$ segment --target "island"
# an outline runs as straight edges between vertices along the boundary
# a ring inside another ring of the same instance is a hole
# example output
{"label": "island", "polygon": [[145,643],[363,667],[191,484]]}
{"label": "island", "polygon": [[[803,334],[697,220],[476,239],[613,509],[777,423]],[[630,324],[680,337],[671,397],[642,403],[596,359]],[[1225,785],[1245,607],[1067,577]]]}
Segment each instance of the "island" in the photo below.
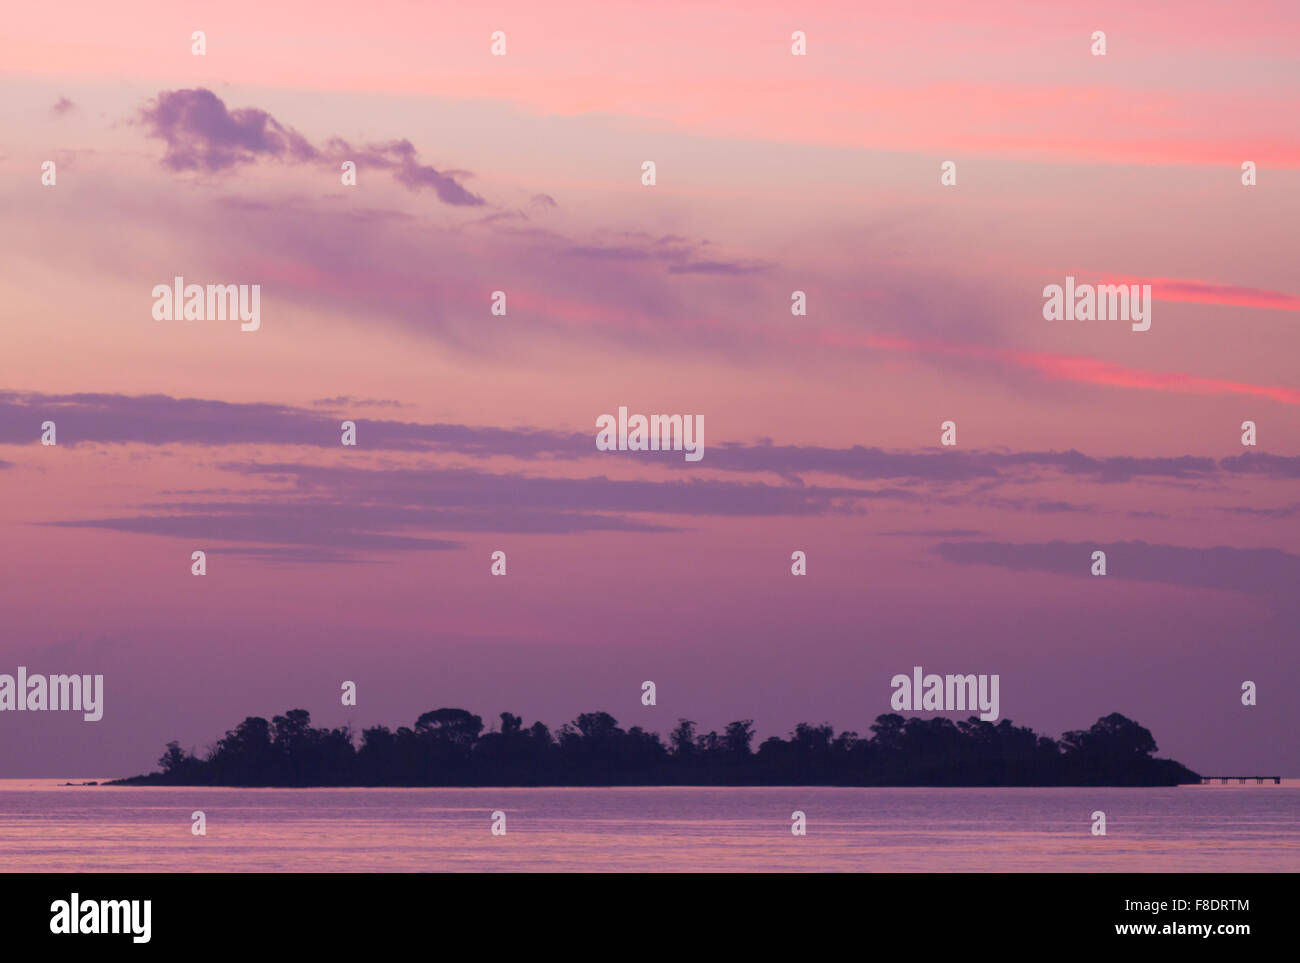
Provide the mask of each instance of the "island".
{"label": "island", "polygon": [[1066,732],[1058,741],[1004,719],[995,724],[972,716],[966,720],[878,715],[868,737],[822,725],[798,724],[787,739],[772,736],[753,749],[754,720],[732,721],[722,732],[697,733],[694,722],[682,718],[666,740],[636,725],[624,730],[608,712],[585,712],[553,733],[540,721],[525,728],[522,718],[507,712],[485,733],[483,719],[463,709],[442,708],[421,714],[412,727],[362,729],[358,743],[351,728],[312,728],[308,711],[295,709],[270,719],[249,716],[200,756],[171,741],[158,762],[161,771],[110,782],[105,785],[284,787],[671,786],[854,786],[858,787],[1167,786],[1201,782],[1201,776],[1175,761],[1153,757],[1158,748],[1149,730],[1116,712],[1099,719],[1090,729]]}

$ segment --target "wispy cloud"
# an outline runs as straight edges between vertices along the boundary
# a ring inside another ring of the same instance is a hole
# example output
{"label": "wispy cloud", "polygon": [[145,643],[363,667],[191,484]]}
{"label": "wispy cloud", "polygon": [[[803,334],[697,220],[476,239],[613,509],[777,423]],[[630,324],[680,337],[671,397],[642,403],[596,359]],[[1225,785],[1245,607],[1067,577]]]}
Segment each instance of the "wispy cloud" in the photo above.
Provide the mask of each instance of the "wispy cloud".
{"label": "wispy cloud", "polygon": [[1282,292],[1241,286],[1223,284],[1204,280],[1155,277],[1142,278],[1124,275],[1103,275],[1100,282],[1106,284],[1150,284],[1152,288],[1152,297],[1157,300],[1289,311],[1300,311],[1300,297]]}
{"label": "wispy cloud", "polygon": [[1049,379],[1181,394],[1206,395],[1234,394],[1259,397],[1289,405],[1300,404],[1300,389],[1275,385],[1260,385],[1180,372],[1160,372],[1144,370],[1094,358],[1043,353],[1010,348],[941,341],[926,341],[894,336],[880,336],[839,332],[823,332],[816,336],[818,341],[831,346],[882,349],[903,353],[970,358],[1029,371]]}
{"label": "wispy cloud", "polygon": [[564,256],[594,261],[631,262],[663,262],[670,274],[711,274],[737,276],[766,273],[773,266],[764,261],[727,259],[713,253],[711,245],[706,241],[698,241],[677,235],[652,236],[639,233],[625,232],[615,237],[571,246],[560,251]]}
{"label": "wispy cloud", "polygon": [[312,562],[313,554],[287,551],[295,546],[327,549],[320,561],[337,562],[351,552],[455,550],[463,544],[432,533],[493,533],[565,535],[596,532],[666,533],[678,530],[678,526],[636,518],[640,514],[706,517],[808,516],[855,511],[856,490],[711,481],[632,481],[601,477],[555,478],[459,469],[344,468],[298,464],[225,463],[221,469],[266,481],[267,487],[244,493],[242,501],[221,497],[142,506],[142,513],[124,517],[64,519],[41,524],[64,528],[100,529],[132,534],[184,538],[209,544],[248,543],[279,548],[256,557]]}

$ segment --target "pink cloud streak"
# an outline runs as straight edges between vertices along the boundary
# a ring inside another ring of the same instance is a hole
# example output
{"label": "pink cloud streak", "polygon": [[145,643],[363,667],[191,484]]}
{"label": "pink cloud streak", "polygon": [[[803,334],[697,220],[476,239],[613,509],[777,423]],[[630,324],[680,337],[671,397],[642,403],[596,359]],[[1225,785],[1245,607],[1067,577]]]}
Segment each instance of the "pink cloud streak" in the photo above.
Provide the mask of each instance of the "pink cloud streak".
{"label": "pink cloud streak", "polygon": [[956,356],[986,360],[1032,370],[1050,379],[1081,382],[1098,385],[1200,395],[1239,394],[1262,397],[1285,404],[1300,405],[1300,390],[1281,386],[1265,386],[1175,372],[1152,372],[1091,358],[947,342],[923,341],[891,336],[857,336],[834,332],[818,335],[817,343],[839,347],[875,348],[888,351]]}
{"label": "pink cloud streak", "polygon": [[1105,275],[1100,282],[1106,284],[1151,284],[1153,297],[1160,300],[1175,302],[1196,303],[1275,310],[1300,311],[1300,297],[1282,292],[1231,285],[1225,285],[1203,280],[1156,277],[1141,278],[1127,275]]}

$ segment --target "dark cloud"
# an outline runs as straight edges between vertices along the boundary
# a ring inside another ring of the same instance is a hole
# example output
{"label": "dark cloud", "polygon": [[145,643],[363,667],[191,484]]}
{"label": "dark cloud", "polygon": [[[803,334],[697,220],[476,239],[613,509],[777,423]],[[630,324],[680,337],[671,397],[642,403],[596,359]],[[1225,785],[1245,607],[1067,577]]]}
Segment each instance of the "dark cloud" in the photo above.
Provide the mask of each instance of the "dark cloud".
{"label": "dark cloud", "polygon": [[151,135],[167,143],[163,164],[175,172],[192,170],[217,172],[264,157],[295,161],[315,160],[321,155],[302,135],[278,122],[266,112],[255,108],[228,109],[222,100],[209,90],[198,88],[161,92],[142,109],[141,116]]}
{"label": "dark cloud", "polygon": [[352,553],[317,547],[308,548],[302,547],[256,546],[238,545],[240,546],[219,546],[208,549],[207,554],[216,556],[225,555],[248,558],[272,564],[381,564],[380,560]]}
{"label": "dark cloud", "polygon": [[959,481],[998,477],[997,465],[978,453],[941,451],[913,453],[888,452],[882,449],[853,446],[849,448],[761,444],[751,445],[725,443],[711,446],[706,453],[708,468],[747,472],[769,472],[785,477],[792,477],[811,472],[821,472],[854,479],[921,478],[942,481]]}
{"label": "dark cloud", "polygon": [[293,163],[314,162],[337,164],[347,160],[388,172],[400,183],[414,191],[430,187],[445,204],[477,206],[486,202],[461,186],[453,175],[465,172],[442,172],[420,161],[415,147],[405,138],[356,148],[341,138],[330,138],[324,151],[311,144],[307,138],[260,109],[248,107],[230,110],[219,97],[205,87],[161,92],[141,109],[141,117],[151,136],[164,140],[166,148],[162,163],[173,171],[219,172],[266,158]]}
{"label": "dark cloud", "polygon": [[1095,506],[1062,501],[1031,498],[1010,498],[994,496],[977,495],[973,500],[980,504],[1011,511],[1033,511],[1047,513],[1066,513],[1095,511]]}
{"label": "dark cloud", "polygon": [[763,273],[768,269],[766,265],[755,262],[746,263],[711,260],[702,260],[670,265],[668,271],[673,274],[709,274],[737,276]]}
{"label": "dark cloud", "polygon": [[[1190,456],[1138,458],[1124,456],[1097,458],[1072,450],[1061,452],[1031,452],[953,451],[936,449],[932,452],[900,453],[858,446],[836,449],[811,446],[743,445],[722,444],[710,449],[710,467],[746,471],[770,471],[787,477],[816,470],[856,478],[912,477],[951,481],[1001,477],[1009,469],[1035,467],[1051,469],[1105,483],[1147,478],[1194,479],[1214,475],[1219,467],[1213,458]],[[1081,506],[1044,503],[1043,510],[1073,510]]]}
{"label": "dark cloud", "polygon": [[1092,553],[1100,549],[1106,553],[1107,578],[1150,581],[1196,588],[1218,589],[1295,598],[1300,579],[1300,556],[1272,548],[1238,548],[1223,546],[1199,548],[1152,544],[1141,541],[1110,543],[1069,543],[1061,541],[1020,544],[986,541],[982,542],[941,543],[933,548],[945,560],[956,563],[990,565],[1017,571],[1039,571],[1085,578],[1104,578],[1091,575]]}
{"label": "dark cloud", "polygon": [[[229,445],[259,443],[338,447],[340,434],[338,418],[302,408],[281,405],[174,398],[163,395],[130,396],[110,394],[49,395],[0,391],[0,444],[22,444],[40,440],[36,427],[47,418],[57,421],[60,444],[109,443]],[[359,426],[366,447],[402,451],[450,450],[472,455],[503,454],[518,458],[594,453],[594,436],[540,430],[485,428],[365,419]]]}
{"label": "dark cloud", "polygon": [[[709,446],[699,469],[780,477],[784,484],[676,476],[685,462],[680,452],[598,453],[592,432],[488,427],[357,418],[362,458],[366,451],[511,460],[553,465],[590,459],[673,473],[658,480],[542,476],[462,467],[319,466],[296,462],[228,461],[217,466],[255,486],[169,493],[185,500],[141,507],[127,517],[66,519],[52,524],[270,547],[328,548],[344,557],[356,552],[451,549],[459,546],[438,533],[579,533],[597,531],[665,532],[677,529],[643,517],[812,517],[862,513],[876,500],[983,505],[993,509],[1053,513],[1086,511],[1090,507],[1053,498],[1003,497],[988,490],[995,486],[1039,481],[1037,469],[1109,482],[1119,473],[1138,478],[1205,477],[1223,471],[1212,458],[1096,459],[1073,452],[1020,453],[932,450],[893,452],[877,448],[725,443]],[[41,421],[57,420],[61,445],[112,444],[227,446],[268,444],[339,451],[340,416],[321,409],[397,403],[342,395],[313,401],[314,407],[97,393],[54,395],[0,390],[0,444],[38,445]],[[1206,552],[1247,552],[1233,549],[1196,550],[1128,543],[1116,547],[1110,570],[1116,576],[1264,592],[1296,557],[1247,554],[1226,558],[1224,570],[1196,568]],[[1018,546],[992,542],[945,542],[935,550],[950,561],[1079,574],[1096,546],[1059,544]],[[1224,459],[1227,470],[1287,478],[1289,458]],[[811,472],[861,481],[895,480],[901,484],[870,488],[806,484],[801,476]],[[880,535],[964,539],[983,534],[975,529],[896,529]],[[1247,506],[1229,511],[1282,518],[1294,511]],[[1269,570],[1259,559],[1280,560],[1280,568]]]}
{"label": "dark cloud", "polygon": [[986,534],[982,531],[973,529],[957,529],[906,529],[883,531],[873,533],[880,536],[949,538],[970,537]]}
{"label": "dark cloud", "polygon": [[1300,478],[1300,456],[1282,456],[1265,453],[1245,453],[1221,459],[1220,465],[1226,471],[1238,474],[1253,474],[1285,478]]}
{"label": "dark cloud", "polygon": [[1268,508],[1249,506],[1219,506],[1220,511],[1257,517],[1276,518],[1290,518],[1300,514],[1300,503],[1294,503],[1287,505]]}
{"label": "dark cloud", "polygon": [[663,262],[670,274],[702,274],[737,276],[767,273],[771,266],[765,262],[721,259],[708,253],[711,246],[707,241],[695,241],[676,235],[651,236],[634,232],[623,232],[614,236],[618,239],[610,244],[601,240],[569,246],[560,252],[564,256],[581,259],[614,262]]}
{"label": "dark cloud", "polygon": [[387,171],[400,183],[414,191],[427,187],[433,189],[443,203],[464,206],[480,206],[486,203],[484,199],[469,192],[456,181],[455,176],[465,176],[465,172],[441,172],[431,166],[419,162],[417,151],[410,141],[403,139],[377,144],[355,147],[341,138],[331,138],[327,144],[327,151],[333,161],[353,160],[358,166],[358,172],[367,167]]}
{"label": "dark cloud", "polygon": [[475,225],[494,225],[502,222],[525,221],[529,220],[528,215],[520,210],[504,210],[498,211],[474,220],[468,223]]}
{"label": "dark cloud", "polygon": [[[572,512],[582,516],[603,512],[648,513],[724,516],[817,515],[844,511],[862,492],[855,489],[808,486],[774,486],[760,483],[701,480],[681,481],[616,480],[601,476],[578,478],[543,477],[455,468],[377,469],[270,463],[224,463],[221,469],[254,476],[269,476],[290,480],[296,492],[357,505],[372,503],[386,508],[397,506],[400,512],[418,509],[420,519],[429,519],[428,511],[451,506],[495,513],[514,510]],[[461,522],[441,516],[434,528],[449,525],[462,531]],[[479,530],[480,521],[472,522],[473,530]]]}
{"label": "dark cloud", "polygon": [[[339,444],[340,418],[323,410],[350,406],[398,407],[401,403],[390,399],[357,399],[347,396],[313,400],[310,407],[178,398],[162,395],[133,396],[98,393],[53,395],[0,390],[0,444],[33,444],[40,438],[36,426],[48,418],[58,421],[60,444],[110,443],[226,445],[264,443],[334,448]],[[1222,472],[1286,479],[1300,468],[1300,459],[1269,455],[1241,455],[1220,460],[1195,456],[1094,458],[1077,452],[1004,452],[943,450],[889,451],[880,448],[776,445],[766,441],[757,444],[717,443],[708,445],[702,468],[753,474],[769,473],[793,482],[812,472],[862,481],[894,479],[942,484],[968,482],[999,484],[1032,468],[1057,471],[1103,483],[1140,479],[1222,480]],[[451,452],[477,457],[502,456],[520,459],[576,459],[596,456],[594,433],[528,428],[495,428],[365,418],[357,420],[362,447],[371,450]],[[1061,501],[1030,498],[1003,502],[1003,507],[1059,512],[1088,510],[1090,506]],[[641,461],[680,470],[694,467],[677,452],[644,452],[635,456]],[[857,497],[920,498],[922,494],[901,488],[857,492]]]}
{"label": "dark cloud", "polygon": [[1041,452],[1013,453],[987,456],[1005,466],[1031,464],[1054,467],[1068,474],[1089,476],[1097,482],[1126,482],[1138,477],[1163,477],[1185,479],[1215,472],[1217,467],[1214,458],[1191,456],[1161,457],[1143,457],[1119,456],[1103,458],[1090,457],[1072,449],[1064,452]]}
{"label": "dark cloud", "polygon": [[361,407],[389,407],[398,408],[407,407],[406,403],[391,399],[359,399],[348,396],[336,396],[331,398],[317,399],[312,400],[311,404],[315,407],[334,409],[350,405]]}
{"label": "dark cloud", "polygon": [[137,534],[177,537],[206,542],[245,542],[307,546],[340,549],[395,551],[412,550],[449,550],[463,548],[461,543],[442,539],[368,531],[349,523],[360,520],[338,506],[318,506],[311,512],[303,511],[301,506],[285,506],[279,511],[200,512],[172,515],[148,515],[120,518],[68,520],[42,523],[54,527],[102,529]]}

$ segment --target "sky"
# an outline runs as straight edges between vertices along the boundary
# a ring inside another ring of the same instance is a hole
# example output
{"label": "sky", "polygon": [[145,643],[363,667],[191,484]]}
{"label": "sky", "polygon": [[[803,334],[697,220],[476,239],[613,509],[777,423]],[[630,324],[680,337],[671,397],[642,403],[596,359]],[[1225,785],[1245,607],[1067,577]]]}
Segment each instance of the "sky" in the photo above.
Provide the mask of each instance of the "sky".
{"label": "sky", "polygon": [[[999,674],[1001,716],[1055,737],[1117,710],[1151,729],[1161,752],[1204,773],[1300,774],[1295,700],[1300,572],[1300,286],[1295,225],[1300,218],[1300,14],[1291,3],[1095,3],[1071,12],[1031,3],[818,4],[727,3],[269,4],[27,4],[6,12],[0,69],[0,673],[103,673],[104,719],[88,724],[77,713],[0,713],[0,776],[118,776],[149,770],[169,739],[202,750],[244,717],[308,708],[316,725],[402,725],[441,705],[559,724],[594,709],[665,735],[684,716],[706,730],[753,718],[761,740],[807,720],[867,734],[900,672]],[[1150,330],[1119,320],[1045,320],[1043,288],[1066,279],[1152,286]],[[703,416],[705,454],[597,450],[596,420],[619,411]],[[182,275],[187,283],[260,285],[260,328],[228,320],[156,320],[152,290]],[[357,683],[357,706],[341,705],[342,682]],[[642,681],[656,682],[657,705],[641,705]],[[357,445],[341,445],[341,422],[355,422]],[[207,552],[206,576],[190,574],[195,550]]]}

